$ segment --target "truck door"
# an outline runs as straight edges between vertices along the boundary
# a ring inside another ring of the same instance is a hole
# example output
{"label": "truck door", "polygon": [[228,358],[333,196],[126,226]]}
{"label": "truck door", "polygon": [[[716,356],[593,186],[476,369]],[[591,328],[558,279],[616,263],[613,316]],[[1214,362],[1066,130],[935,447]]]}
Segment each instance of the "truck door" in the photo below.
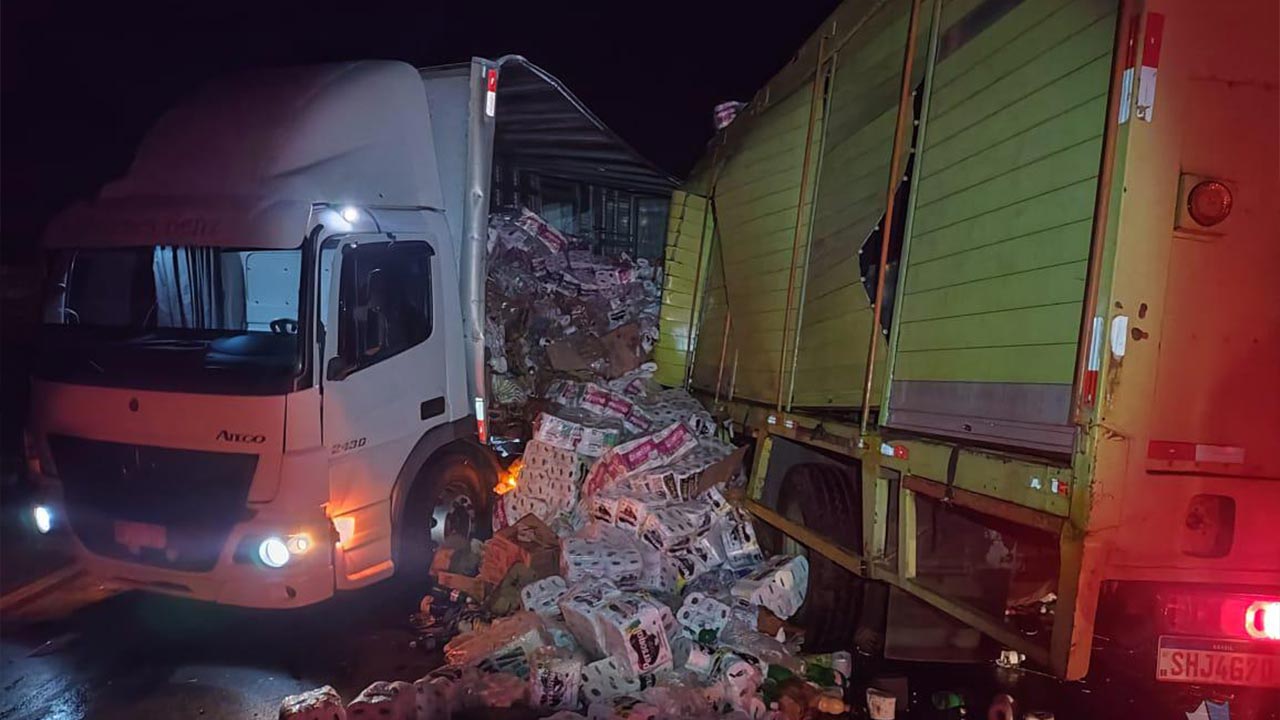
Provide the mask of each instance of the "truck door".
{"label": "truck door", "polygon": [[428,237],[400,235],[394,240],[378,235],[350,237],[321,255],[321,277],[328,275],[328,293],[320,299],[324,330],[322,437],[329,453],[330,516],[352,519],[338,523],[347,583],[364,584],[391,574],[391,495],[396,476],[420,436],[447,418],[444,323],[436,323],[438,310],[442,307],[440,262]]}

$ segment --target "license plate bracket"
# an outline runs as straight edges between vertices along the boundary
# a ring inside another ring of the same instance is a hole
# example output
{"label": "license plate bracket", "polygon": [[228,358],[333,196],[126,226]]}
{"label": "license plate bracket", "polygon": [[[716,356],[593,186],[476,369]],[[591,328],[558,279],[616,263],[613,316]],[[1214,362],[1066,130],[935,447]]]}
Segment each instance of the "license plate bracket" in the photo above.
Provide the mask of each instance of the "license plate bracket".
{"label": "license plate bracket", "polygon": [[167,545],[167,531],[165,526],[146,523],[127,521],[114,521],[114,536],[117,543],[126,547],[132,554],[138,554],[143,548],[156,549],[165,549]]}
{"label": "license plate bracket", "polygon": [[1234,640],[1163,635],[1159,638],[1156,668],[1156,679],[1163,682],[1192,683],[1206,685],[1233,685],[1280,688],[1280,643],[1252,642]]}

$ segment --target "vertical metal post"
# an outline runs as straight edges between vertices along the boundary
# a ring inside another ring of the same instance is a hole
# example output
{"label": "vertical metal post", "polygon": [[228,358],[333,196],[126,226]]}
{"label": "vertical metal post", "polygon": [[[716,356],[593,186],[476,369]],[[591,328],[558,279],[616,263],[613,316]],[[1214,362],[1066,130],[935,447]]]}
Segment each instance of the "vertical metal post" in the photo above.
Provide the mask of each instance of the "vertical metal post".
{"label": "vertical metal post", "polygon": [[[921,177],[925,166],[924,148],[928,129],[928,120],[941,28],[941,19],[943,0],[936,0],[932,13],[927,56],[920,105],[920,115],[916,132],[916,142],[913,174],[917,180]],[[906,266],[909,257],[912,239],[912,232],[916,211],[916,196],[913,192],[910,197],[902,228],[903,241],[899,263],[899,272],[894,295],[896,308],[902,308],[906,285]],[[882,408],[887,408],[890,401],[893,372],[896,361],[896,350],[901,329],[900,322],[891,320],[887,342],[887,353],[884,365],[884,382],[880,404]],[[884,418],[883,413],[880,417],[882,423]]]}
{"label": "vertical metal post", "polygon": [[[898,108],[891,154],[886,196],[885,220],[882,224],[881,241],[876,288],[873,303],[873,315],[867,354],[861,410],[860,435],[866,437],[870,412],[869,408],[874,372],[874,367],[883,301],[885,277],[897,186],[901,179],[899,167],[902,151],[904,128],[908,121],[911,99],[911,81],[919,20],[921,0],[912,0],[904,56]],[[943,0],[933,0],[939,3]]]}
{"label": "vertical metal post", "polygon": [[1110,223],[1111,200],[1124,73],[1130,57],[1129,49],[1132,43],[1132,62],[1139,67],[1145,17],[1140,16],[1141,4],[1135,0],[1121,0],[1118,7],[1102,154],[1086,277],[1072,398],[1071,420],[1082,427],[1074,463],[1077,478],[1082,481],[1072,495],[1069,522],[1065,523],[1059,538],[1058,602],[1049,644],[1050,665],[1057,674],[1073,679],[1083,676],[1089,662],[1093,633],[1093,621],[1101,580],[1102,550],[1090,536],[1093,484],[1098,469],[1095,464],[1101,452],[1096,437],[1088,426],[1092,411],[1082,402],[1085,393],[1084,378],[1093,315],[1097,314],[1106,237]]}
{"label": "vertical metal post", "polygon": [[1134,4],[1133,0],[1121,0],[1118,12],[1113,50],[1113,63],[1108,97],[1098,183],[1095,196],[1095,211],[1092,225],[1074,373],[1071,400],[1071,421],[1077,425],[1087,426],[1089,414],[1085,409],[1085,376],[1088,365],[1093,318],[1097,311],[1099,284],[1110,217],[1111,192],[1115,161],[1116,139],[1124,71],[1129,43],[1142,35],[1132,35],[1129,31]]}
{"label": "vertical metal post", "polygon": [[490,210],[490,187],[493,169],[493,143],[495,119],[485,113],[485,96],[487,85],[487,74],[499,72],[499,65],[477,60],[471,64],[470,82],[466,194],[463,215],[463,239],[460,251],[460,292],[463,299],[463,331],[466,341],[467,379],[471,398],[483,404],[487,398],[487,376],[485,358],[485,301],[487,229]]}
{"label": "vertical metal post", "polygon": [[725,364],[727,356],[728,340],[731,324],[731,311],[726,301],[725,316],[723,326],[722,345],[718,368],[716,385],[715,402],[719,401],[724,374]]}
{"label": "vertical metal post", "polygon": [[778,380],[775,404],[778,411],[783,409],[782,399],[792,304],[799,247],[802,231],[802,222],[806,197],[808,191],[814,129],[821,105],[822,66],[826,39],[825,34],[820,39],[813,81],[811,87],[811,101],[805,141],[798,200],[793,233],[793,245],[792,249],[782,336],[778,365]]}
{"label": "vertical metal post", "polygon": [[[794,398],[795,379],[798,363],[800,337],[803,326],[804,310],[807,294],[807,282],[809,275],[813,241],[813,226],[816,213],[816,198],[820,185],[823,162],[822,151],[826,143],[827,132],[830,126],[828,115],[830,94],[833,90],[837,60],[837,53],[832,53],[826,60],[830,62],[830,68],[827,72],[824,84],[822,122],[822,130],[818,140],[818,155],[814,171],[815,185],[807,219],[809,241],[806,245],[804,263],[804,275],[801,281],[797,312],[796,330],[792,350],[790,379],[785,410],[790,412]],[[826,62],[820,62],[820,68]]]}
{"label": "vertical metal post", "polygon": [[[704,280],[702,276],[704,255],[709,252],[709,248],[703,248],[704,244],[709,242],[707,235],[708,224],[712,211],[712,204],[710,195],[704,199],[704,216],[700,233],[698,247],[698,257],[692,289],[691,304],[689,316],[687,343],[685,358],[685,373],[684,386],[687,390],[690,386],[692,371],[695,354],[695,341],[697,336],[696,323],[700,313],[700,300],[706,296],[701,287]],[[691,194],[686,192],[686,210],[688,206],[687,199]]]}

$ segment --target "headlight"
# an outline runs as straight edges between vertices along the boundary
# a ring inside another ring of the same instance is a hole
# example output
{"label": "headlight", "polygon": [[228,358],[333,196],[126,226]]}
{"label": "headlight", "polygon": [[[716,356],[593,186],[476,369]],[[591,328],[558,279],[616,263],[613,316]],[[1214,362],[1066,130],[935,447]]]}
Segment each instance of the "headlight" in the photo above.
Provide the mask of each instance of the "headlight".
{"label": "headlight", "polygon": [[290,560],[290,553],[285,541],[278,537],[273,536],[267,538],[260,543],[258,550],[259,559],[267,566],[273,568],[283,567]]}
{"label": "headlight", "polygon": [[48,534],[52,528],[53,522],[53,515],[51,509],[46,506],[38,505],[33,508],[32,513],[36,530],[41,534]]}

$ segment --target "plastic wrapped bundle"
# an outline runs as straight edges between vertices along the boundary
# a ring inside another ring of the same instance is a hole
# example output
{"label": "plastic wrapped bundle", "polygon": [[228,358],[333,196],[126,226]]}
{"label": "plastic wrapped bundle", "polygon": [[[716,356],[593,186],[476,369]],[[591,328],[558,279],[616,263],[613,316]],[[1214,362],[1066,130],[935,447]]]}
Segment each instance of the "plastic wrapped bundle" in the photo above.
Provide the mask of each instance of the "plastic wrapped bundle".
{"label": "plastic wrapped bundle", "polygon": [[712,526],[713,514],[707,504],[697,501],[687,501],[653,509],[645,519],[640,532],[640,540],[659,550],[666,550],[675,546],[677,542]]}
{"label": "plastic wrapped bundle", "polygon": [[733,508],[721,521],[721,539],[725,552],[725,561],[728,566],[735,569],[744,569],[756,566],[763,561],[763,555],[749,513],[739,508]]}
{"label": "plastic wrapped bundle", "polygon": [[522,588],[520,592],[523,608],[540,616],[557,616],[560,612],[558,603],[568,590],[566,581],[562,576],[554,575],[533,582]]}
{"label": "plastic wrapped bundle", "polygon": [[533,706],[554,709],[564,709],[576,707],[582,678],[583,665],[581,660],[558,648],[545,647],[534,651],[529,658],[530,669],[529,682],[530,701]]}
{"label": "plastic wrapped bundle", "polygon": [[597,619],[600,608],[611,599],[620,594],[618,588],[607,581],[593,579],[572,587],[560,598],[559,605],[565,624],[569,628],[585,651],[592,657],[598,659],[604,655],[604,641]]}
{"label": "plastic wrapped bundle", "polygon": [[407,682],[397,681],[395,682],[374,682],[367,687],[353,700],[347,705],[347,718],[362,720],[416,720],[417,712],[415,705],[416,692],[414,686]]}
{"label": "plastic wrapped bundle", "polygon": [[496,621],[488,627],[459,635],[445,645],[445,655],[449,664],[476,666],[483,670],[512,672],[519,675],[527,673],[526,654],[549,643],[549,639],[538,616],[533,613],[522,611]]}
{"label": "plastic wrapped bundle", "polygon": [[769,562],[735,584],[732,590],[734,596],[768,609],[778,617],[785,620],[793,615],[803,603],[806,595],[809,571],[808,562],[804,556],[774,556]]}
{"label": "plastic wrapped bundle", "polygon": [[625,695],[591,703],[588,709],[588,720],[657,720],[660,716],[660,711],[658,707],[645,702],[638,698]]}
{"label": "plastic wrapped bundle", "polygon": [[691,592],[684,596],[683,604],[676,613],[676,618],[692,639],[702,642],[713,642],[730,619],[730,607],[699,592]]}
{"label": "plastic wrapped bundle", "polygon": [[619,659],[625,668],[636,676],[671,668],[673,664],[672,654],[663,623],[663,615],[657,603],[645,597],[635,594],[625,594],[611,598],[598,609],[596,621],[600,629],[604,650],[613,657]]}
{"label": "plastic wrapped bundle", "polygon": [[562,541],[561,553],[561,572],[568,583],[576,583],[590,577],[607,579],[620,586],[634,586],[640,579],[643,569],[643,562],[639,550],[632,544],[619,543],[615,540],[605,539],[568,538]]}
{"label": "plastic wrapped bundle", "polygon": [[279,720],[345,720],[347,716],[342,699],[334,688],[327,685],[302,693],[288,696],[283,699],[279,711]]}

